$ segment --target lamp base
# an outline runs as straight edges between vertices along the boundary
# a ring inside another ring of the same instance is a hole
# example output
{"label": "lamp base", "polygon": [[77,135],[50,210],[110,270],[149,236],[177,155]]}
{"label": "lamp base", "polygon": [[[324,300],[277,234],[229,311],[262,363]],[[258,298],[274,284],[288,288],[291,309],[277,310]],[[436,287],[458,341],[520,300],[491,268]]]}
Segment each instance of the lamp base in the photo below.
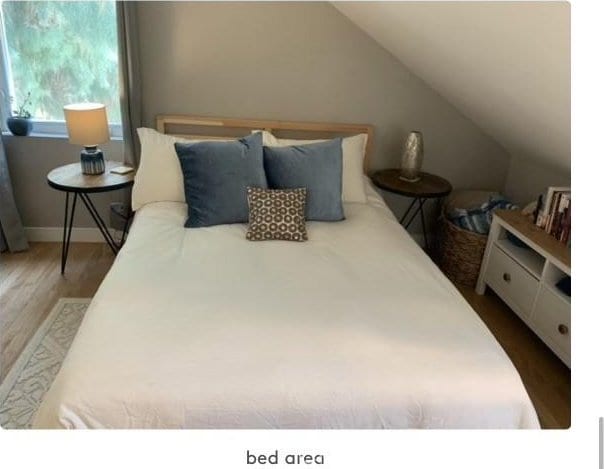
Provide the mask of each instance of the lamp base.
{"label": "lamp base", "polygon": [[90,175],[97,175],[105,173],[105,165],[103,156],[103,152],[95,146],[93,147],[86,147],[82,151],[80,155],[81,159],[81,169],[83,174]]}

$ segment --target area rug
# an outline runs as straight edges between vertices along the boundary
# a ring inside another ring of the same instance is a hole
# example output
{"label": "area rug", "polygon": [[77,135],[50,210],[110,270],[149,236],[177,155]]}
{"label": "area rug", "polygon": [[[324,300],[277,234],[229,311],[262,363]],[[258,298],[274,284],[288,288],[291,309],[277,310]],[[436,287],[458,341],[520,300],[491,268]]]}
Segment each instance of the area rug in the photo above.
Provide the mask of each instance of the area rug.
{"label": "area rug", "polygon": [[0,426],[5,429],[25,429],[30,428],[34,416],[60,368],[67,352],[79,327],[90,302],[90,298],[60,298],[44,322],[30,340],[0,386]]}

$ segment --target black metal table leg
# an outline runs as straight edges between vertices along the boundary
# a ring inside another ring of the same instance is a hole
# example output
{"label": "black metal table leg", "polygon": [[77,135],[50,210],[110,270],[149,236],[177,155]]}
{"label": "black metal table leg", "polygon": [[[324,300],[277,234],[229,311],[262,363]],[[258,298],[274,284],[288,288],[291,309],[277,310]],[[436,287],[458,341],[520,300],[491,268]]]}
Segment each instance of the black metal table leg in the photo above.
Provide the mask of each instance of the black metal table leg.
{"label": "black metal table leg", "polygon": [[409,228],[409,227],[414,220],[418,213],[423,213],[423,206],[427,199],[423,199],[418,198],[414,199],[414,200],[418,202],[418,206],[407,222],[404,225],[405,228]]}
{"label": "black metal table leg", "polygon": [[401,178],[401,173],[399,168],[392,168],[388,169],[380,170],[372,174],[371,179],[374,184],[379,188],[385,191],[411,198],[411,202],[398,222],[407,230],[419,213],[421,217],[422,231],[426,251],[439,246],[429,246],[428,235],[424,210],[424,205],[428,200],[435,199],[441,199],[451,193],[452,189],[450,182],[443,178],[436,175],[425,172],[421,172],[418,180],[411,182]]}
{"label": "black metal table leg", "polygon": [[[405,229],[409,228],[411,224],[419,213],[421,218],[423,236],[426,250],[428,249],[428,240],[426,228],[424,212],[423,207],[425,203],[428,199],[417,197],[419,198],[414,198],[411,204],[408,208],[403,216],[400,220],[400,222],[405,228]],[[415,206],[416,202],[418,205],[415,211],[411,215],[408,221],[404,222],[411,210]]]}
{"label": "black metal table leg", "polygon": [[422,204],[419,198],[414,200],[418,201],[418,206],[413,213],[409,219],[405,224],[404,226],[406,229],[409,228],[412,223],[417,215],[420,211],[422,207]]}
{"label": "black metal table leg", "polygon": [[[109,246],[114,254],[116,255],[124,241],[125,231],[130,220],[129,216],[126,220],[122,237],[121,243],[118,245],[111,235],[108,228],[87,194],[79,192],[72,192],[65,191],[65,197],[64,218],[61,263],[61,274],[64,275],[69,250],[77,199],[79,196],[98,227],[106,242]],[[69,204],[70,196],[72,196],[71,211],[69,209]]]}
{"label": "black metal table leg", "polygon": [[128,207],[128,211],[125,220],[121,238],[120,243],[120,248],[123,246],[128,229],[132,214],[132,210]]}
{"label": "black metal table leg", "polygon": [[[69,200],[70,193],[66,191],[65,200],[64,220],[63,233],[62,247],[61,268],[61,274],[64,274],[69,248],[75,210],[77,198],[77,196],[74,192],[73,196],[73,200],[71,209],[71,213],[68,217]],[[68,219],[69,217],[69,225],[68,223]]]}
{"label": "black metal table leg", "polygon": [[429,248],[428,241],[428,239],[426,229],[424,213],[423,208],[424,203],[426,199],[422,199],[420,203],[420,211],[422,227],[424,242],[425,243],[424,248],[427,252]]}
{"label": "black metal table leg", "polygon": [[406,210],[402,217],[400,218],[399,223],[403,225],[405,220],[407,216],[418,200],[417,198],[414,198],[411,203]]}
{"label": "black metal table leg", "polygon": [[92,202],[86,193],[78,193],[87,209],[92,217],[104,238],[109,246],[112,250],[114,254],[117,254],[119,247],[113,239],[110,233],[103,220],[98,213]]}
{"label": "black metal table leg", "polygon": [[50,171],[47,176],[47,183],[51,188],[65,193],[65,200],[61,260],[61,273],[64,274],[69,252],[75,212],[78,199],[82,201],[113,253],[116,254],[126,238],[123,234],[120,244],[115,239],[94,205],[89,195],[95,193],[106,193],[131,187],[134,182],[135,171],[131,171],[126,174],[116,174],[111,171],[114,167],[123,166],[121,162],[107,160],[106,165],[106,172],[92,176],[82,173],[82,165],[78,162],[60,166]]}

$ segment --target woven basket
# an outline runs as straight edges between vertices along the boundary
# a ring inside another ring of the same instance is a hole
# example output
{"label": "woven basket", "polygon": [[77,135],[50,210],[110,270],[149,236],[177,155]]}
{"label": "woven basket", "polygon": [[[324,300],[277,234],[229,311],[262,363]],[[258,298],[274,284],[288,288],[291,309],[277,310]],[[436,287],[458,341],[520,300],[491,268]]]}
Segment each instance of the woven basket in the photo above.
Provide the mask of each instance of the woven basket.
{"label": "woven basket", "polygon": [[477,281],[488,236],[468,231],[457,226],[448,220],[442,213],[439,221],[441,221],[440,240],[440,268],[451,281],[458,284],[469,286],[474,286]]}

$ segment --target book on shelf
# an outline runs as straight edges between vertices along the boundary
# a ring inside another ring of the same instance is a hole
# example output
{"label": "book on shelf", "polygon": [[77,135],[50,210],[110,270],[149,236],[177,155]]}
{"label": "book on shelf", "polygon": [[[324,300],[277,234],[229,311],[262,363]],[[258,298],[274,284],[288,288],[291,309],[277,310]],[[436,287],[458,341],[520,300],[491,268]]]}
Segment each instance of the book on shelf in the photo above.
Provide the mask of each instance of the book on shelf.
{"label": "book on shelf", "polygon": [[561,187],[553,186],[548,188],[544,198],[542,199],[541,208],[537,215],[535,224],[560,241],[567,244],[570,240],[571,220],[571,191],[570,187]]}

